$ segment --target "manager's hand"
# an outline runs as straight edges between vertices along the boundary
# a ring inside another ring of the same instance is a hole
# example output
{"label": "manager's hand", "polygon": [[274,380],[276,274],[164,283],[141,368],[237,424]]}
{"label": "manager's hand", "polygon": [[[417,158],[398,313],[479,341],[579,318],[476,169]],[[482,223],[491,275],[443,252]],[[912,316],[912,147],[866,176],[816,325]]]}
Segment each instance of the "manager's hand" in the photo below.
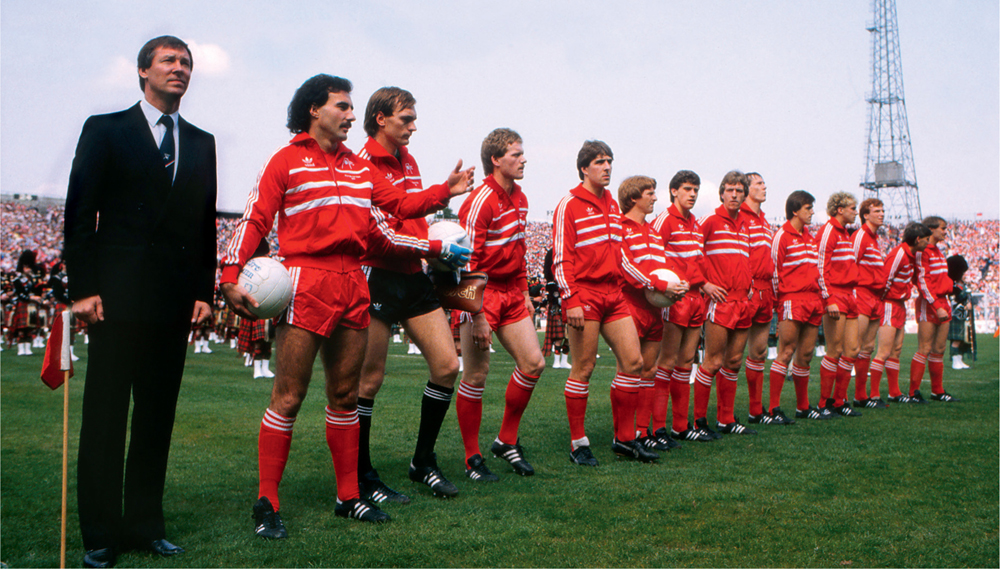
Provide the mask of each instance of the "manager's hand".
{"label": "manager's hand", "polygon": [[100,295],[94,295],[81,299],[75,300],[72,305],[71,310],[75,317],[89,324],[93,324],[104,319],[104,313],[102,301]]}
{"label": "manager's hand", "polygon": [[195,301],[192,318],[191,320],[192,324],[201,324],[212,316],[212,309],[210,305],[202,301]]}

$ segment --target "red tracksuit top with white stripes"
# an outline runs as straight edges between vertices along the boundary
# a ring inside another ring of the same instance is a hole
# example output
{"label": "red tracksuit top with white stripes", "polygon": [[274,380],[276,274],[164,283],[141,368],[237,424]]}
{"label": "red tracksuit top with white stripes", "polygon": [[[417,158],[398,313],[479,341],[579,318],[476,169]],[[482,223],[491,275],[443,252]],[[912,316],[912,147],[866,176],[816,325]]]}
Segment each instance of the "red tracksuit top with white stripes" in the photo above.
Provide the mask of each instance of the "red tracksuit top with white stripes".
{"label": "red tracksuit top with white stripes", "polygon": [[685,219],[675,204],[671,205],[652,222],[654,230],[658,232],[663,242],[667,267],[681,278],[689,283],[690,291],[698,291],[705,282],[703,234],[697,219],[689,212]]}
{"label": "red tracksuit top with white stripes", "polygon": [[[424,217],[400,219],[373,204],[369,245],[362,260],[362,265],[408,274],[416,273],[422,270],[421,258],[439,256],[442,246],[440,241],[428,239],[428,223]],[[399,157],[393,156],[374,138],[369,137],[359,155],[363,159],[370,161],[382,177],[407,194],[423,192],[421,176],[416,161],[404,145],[398,148]],[[430,193],[449,192],[447,184],[438,184],[427,189]]]}
{"label": "red tracksuit top with white stripes", "polygon": [[751,275],[754,285],[759,288],[765,287],[770,288],[773,274],[773,264],[771,252],[771,248],[773,237],[773,231],[763,211],[758,214],[744,201],[740,209],[740,215],[747,228],[750,238],[750,251],[749,255]]}
{"label": "red tracksuit top with white stripes", "polygon": [[916,253],[915,257],[916,271],[916,284],[919,293],[924,300],[936,308],[943,308],[947,310],[949,302],[946,296],[951,293],[954,283],[948,275],[948,270],[946,258],[940,251],[936,244],[930,244],[922,251]]}
{"label": "red tracksuit top with white stripes", "polygon": [[667,268],[663,243],[658,233],[653,229],[651,224],[644,222],[640,224],[623,214],[622,221],[624,240],[621,249],[621,270],[623,278],[629,286],[623,287],[623,291],[635,300],[644,299],[645,289],[653,289],[653,284],[649,277],[654,270]]}
{"label": "red tracksuit top with white stripes", "polygon": [[342,272],[358,269],[367,246],[372,204],[403,218],[421,217],[446,205],[449,199],[448,189],[407,194],[386,181],[367,160],[361,159],[341,143],[332,152],[326,153],[308,133],[299,133],[286,145],[273,154],[265,164],[250,195],[243,215],[221,261],[223,283],[235,283],[240,269],[271,230],[276,215],[278,220],[279,253],[287,266],[309,267]]}
{"label": "red tracksuit top with white stripes", "polygon": [[553,231],[553,271],[560,290],[564,310],[582,305],[576,294],[578,286],[604,287],[609,286],[621,287],[621,275],[619,263],[622,240],[622,228],[620,211],[609,190],[605,189],[600,198],[592,194],[580,184],[559,202],[554,214]]}
{"label": "red tracksuit top with white stripes", "polygon": [[820,230],[818,237],[818,245],[819,283],[820,291],[826,306],[831,303],[831,287],[840,287],[852,289],[856,286],[859,278],[858,266],[853,253],[853,244],[847,231],[835,218],[831,218]]}
{"label": "red tracksuit top with white stripes", "polygon": [[704,240],[705,274],[707,282],[726,289],[731,300],[737,300],[740,296],[745,300],[752,283],[750,268],[750,237],[748,229],[739,214],[734,220],[724,206],[720,205],[713,214],[705,217],[700,223]]}
{"label": "red tracksuit top with white stripes", "polygon": [[459,211],[459,220],[469,235],[473,251],[466,270],[485,272],[493,284],[514,280],[519,289],[528,291],[526,263],[527,246],[525,240],[527,223],[528,201],[520,186],[514,182],[510,195],[503,189],[491,173],[470,195],[463,203]]}
{"label": "red tracksuit top with white stripes", "polygon": [[800,232],[795,229],[789,220],[775,233],[772,243],[772,260],[774,264],[773,287],[777,300],[781,303],[787,295],[799,295],[803,293],[814,293],[819,296],[817,253],[816,243],[806,227]]}
{"label": "red tracksuit top with white stripes", "polygon": [[884,283],[883,270],[885,260],[876,234],[871,230],[867,224],[862,224],[862,228],[855,232],[852,238],[852,252],[857,264],[859,274],[857,286],[867,288],[879,294]]}
{"label": "red tracksuit top with white stripes", "polygon": [[903,242],[890,251],[886,258],[883,268],[881,280],[882,284],[881,291],[881,298],[888,300],[904,301],[910,298],[915,276],[916,257],[910,246]]}

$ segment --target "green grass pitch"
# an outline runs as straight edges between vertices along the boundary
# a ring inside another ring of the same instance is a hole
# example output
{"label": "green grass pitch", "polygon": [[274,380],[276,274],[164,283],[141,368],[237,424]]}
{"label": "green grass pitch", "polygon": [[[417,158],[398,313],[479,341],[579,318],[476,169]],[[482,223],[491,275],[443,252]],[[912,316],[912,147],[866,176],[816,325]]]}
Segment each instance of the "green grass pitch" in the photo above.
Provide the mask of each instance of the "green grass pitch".
{"label": "green grass pitch", "polygon": [[[495,567],[799,566],[804,567],[998,567],[998,555],[998,340],[982,335],[980,355],[972,370],[952,371],[946,361],[945,386],[963,401],[864,411],[864,418],[798,423],[789,427],[761,427],[757,437],[730,437],[710,444],[687,443],[652,466],[616,460],[610,452],[611,417],[608,393],[615,361],[604,345],[592,382],[587,427],[600,468],[588,469],[571,464],[563,391],[567,370],[545,369],[521,427],[522,443],[537,475],[520,479],[502,461],[489,457],[486,463],[502,478],[498,484],[473,483],[464,476],[462,445],[454,412],[449,413],[437,446],[439,465],[462,492],[455,500],[440,500],[406,478],[427,371],[422,357],[405,355],[405,345],[392,344],[386,383],[375,405],[372,458],[388,484],[412,496],[412,504],[386,506],[394,521],[378,528],[334,517],[335,481],[324,434],[322,377],[317,363],[313,388],[297,420],[290,458],[282,485],[282,513],[291,538],[279,543],[255,538],[249,512],[257,491],[256,444],[259,424],[269,396],[270,381],[253,379],[234,350],[213,344],[214,354],[189,355],[176,418],[165,500],[167,538],[187,548],[186,554],[167,559],[129,552],[119,557],[119,567],[168,567]],[[42,359],[38,349],[32,358],[3,352],[0,388],[0,562],[12,567],[58,566],[62,395],[43,386],[38,377]],[[87,349],[78,339],[77,377],[71,381],[68,564],[77,567],[83,555],[76,512],[75,467]],[[504,391],[513,363],[502,350],[496,353],[485,395],[481,448],[486,452],[500,424]],[[746,387],[741,373],[736,410],[746,418]],[[784,391],[784,409],[794,408],[791,384]],[[912,355],[916,339],[908,335],[903,358]],[[816,393],[819,364],[814,360],[812,392]],[[900,376],[905,386],[909,365],[904,359]],[[708,418],[714,420],[714,395]]]}

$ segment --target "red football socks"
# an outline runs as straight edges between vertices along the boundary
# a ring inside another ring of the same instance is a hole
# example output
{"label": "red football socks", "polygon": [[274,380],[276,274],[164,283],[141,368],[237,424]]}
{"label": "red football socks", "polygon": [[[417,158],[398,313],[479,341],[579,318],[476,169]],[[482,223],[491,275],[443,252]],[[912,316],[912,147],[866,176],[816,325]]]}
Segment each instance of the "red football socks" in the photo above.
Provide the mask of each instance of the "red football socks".
{"label": "red football socks", "polygon": [[295,419],[282,416],[267,408],[261,423],[258,444],[259,472],[259,497],[267,497],[276,511],[280,508],[278,490],[288,458],[292,436],[292,431]]}
{"label": "red football socks", "polygon": [[326,439],[330,451],[335,473],[338,499],[342,502],[360,497],[358,482],[357,466],[359,435],[360,430],[357,410],[345,411],[336,411],[326,406]]}
{"label": "red football socks", "polygon": [[461,380],[457,389],[457,395],[455,407],[464,447],[466,460],[480,453],[478,440],[480,431],[482,415],[482,396],[485,388],[475,387]]}
{"label": "red football socks", "polygon": [[512,445],[517,444],[518,433],[520,421],[527,407],[539,377],[527,375],[519,369],[515,367],[508,383],[505,395],[505,407],[501,426],[498,437],[501,443]]}

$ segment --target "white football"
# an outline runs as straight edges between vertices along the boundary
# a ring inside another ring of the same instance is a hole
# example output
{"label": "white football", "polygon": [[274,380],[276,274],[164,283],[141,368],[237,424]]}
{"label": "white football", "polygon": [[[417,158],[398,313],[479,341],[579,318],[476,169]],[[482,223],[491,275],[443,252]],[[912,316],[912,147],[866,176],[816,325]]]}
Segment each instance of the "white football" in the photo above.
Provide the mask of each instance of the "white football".
{"label": "white football", "polygon": [[[653,306],[661,308],[667,307],[673,304],[674,300],[666,295],[655,290],[649,289],[645,289],[645,295],[648,302]],[[657,276],[662,280],[672,284],[680,283],[680,278],[674,272],[667,269],[655,269],[651,274]]]}
{"label": "white football", "polygon": [[244,266],[240,273],[238,280],[238,285],[243,287],[260,305],[256,308],[251,306],[249,310],[259,318],[268,319],[277,316],[288,304],[292,295],[292,285],[289,271],[279,262],[269,257],[257,257],[249,260]]}
{"label": "white football", "polygon": [[[466,231],[459,223],[442,220],[428,227],[428,239],[433,240],[439,240],[445,243],[453,243],[469,249],[472,248],[470,240]],[[428,259],[428,263],[437,271],[449,271],[451,270],[436,258]]]}

